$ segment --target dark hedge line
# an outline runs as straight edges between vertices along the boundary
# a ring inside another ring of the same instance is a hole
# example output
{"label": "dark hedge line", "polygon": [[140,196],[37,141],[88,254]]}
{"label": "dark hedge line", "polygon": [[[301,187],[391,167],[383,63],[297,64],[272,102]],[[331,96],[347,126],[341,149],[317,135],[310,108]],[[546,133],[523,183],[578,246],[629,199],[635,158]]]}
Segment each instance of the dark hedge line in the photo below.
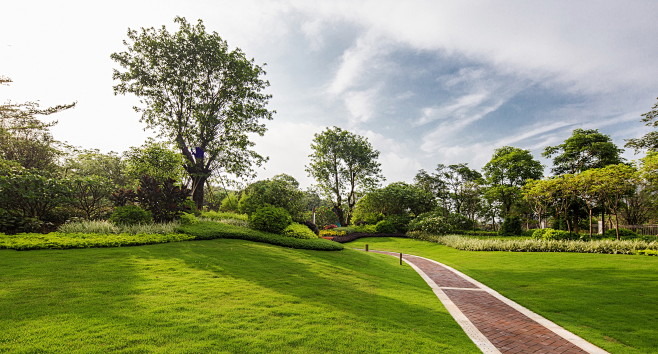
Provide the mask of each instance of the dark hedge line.
{"label": "dark hedge line", "polygon": [[339,243],[345,243],[353,241],[360,238],[369,237],[401,237],[406,238],[407,236],[401,233],[391,233],[387,234],[381,233],[352,233],[347,235],[339,236],[334,236],[332,240]]}

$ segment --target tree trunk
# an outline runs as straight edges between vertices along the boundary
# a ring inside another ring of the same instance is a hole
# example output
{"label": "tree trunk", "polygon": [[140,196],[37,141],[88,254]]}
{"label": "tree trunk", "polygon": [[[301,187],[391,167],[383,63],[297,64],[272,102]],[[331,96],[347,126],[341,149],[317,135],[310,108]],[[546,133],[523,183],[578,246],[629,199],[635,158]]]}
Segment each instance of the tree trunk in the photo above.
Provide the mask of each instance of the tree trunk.
{"label": "tree trunk", "polygon": [[592,212],[593,213],[592,209],[590,207],[589,212],[589,237],[590,241],[592,238],[593,230],[593,226],[592,222],[593,218]]}
{"label": "tree trunk", "polygon": [[192,176],[192,198],[198,210],[202,210],[204,203],[204,187],[206,182],[210,175],[202,175]]}
{"label": "tree trunk", "polygon": [[334,205],[333,207],[333,211],[337,217],[339,222],[340,226],[345,226],[345,217],[343,209],[341,207]]}

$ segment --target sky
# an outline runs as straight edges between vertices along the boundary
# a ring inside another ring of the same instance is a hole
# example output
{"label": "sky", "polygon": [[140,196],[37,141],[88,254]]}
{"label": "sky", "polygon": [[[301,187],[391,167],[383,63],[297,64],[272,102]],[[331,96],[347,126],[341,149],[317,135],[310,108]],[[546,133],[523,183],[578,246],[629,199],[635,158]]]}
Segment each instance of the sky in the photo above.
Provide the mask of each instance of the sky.
{"label": "sky", "polygon": [[[314,183],[305,171],[314,135],[333,125],[366,137],[378,152],[385,182],[412,181],[419,169],[432,170],[439,164],[465,163],[478,170],[490,159],[496,147],[513,146],[529,150],[550,170],[551,161],[540,156],[545,147],[562,143],[575,128],[598,129],[623,148],[624,139],[637,138],[651,130],[640,122],[641,114],[650,110],[658,95],[658,0],[508,1],[337,0],[333,1],[286,0],[196,1],[24,1],[4,2],[0,24],[0,75],[13,79],[12,85],[0,87],[0,101],[39,101],[44,107],[76,101],[76,108],[49,117],[59,121],[52,131],[55,138],[78,147],[120,152],[141,144],[156,132],[147,130],[132,107],[139,102],[135,96],[114,96],[112,70],[119,66],[109,58],[111,53],[123,51],[128,28],[165,27],[175,32],[174,16],[185,16],[190,23],[202,18],[207,30],[217,32],[232,48],[239,47],[258,64],[265,64],[271,97],[269,108],[277,111],[264,136],[254,136],[255,150],[270,158],[256,178],[263,179],[282,173],[293,175],[304,187]],[[643,157],[627,150],[623,155],[630,160]]]}

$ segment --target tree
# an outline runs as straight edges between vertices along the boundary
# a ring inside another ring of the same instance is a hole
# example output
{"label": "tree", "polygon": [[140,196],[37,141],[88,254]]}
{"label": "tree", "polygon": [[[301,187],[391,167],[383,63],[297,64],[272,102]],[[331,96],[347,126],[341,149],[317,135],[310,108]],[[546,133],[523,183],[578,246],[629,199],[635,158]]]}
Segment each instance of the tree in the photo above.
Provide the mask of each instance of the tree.
{"label": "tree", "polygon": [[[58,142],[54,140],[49,130],[57,122],[45,123],[38,119],[37,116],[47,116],[74,107],[76,103],[41,109],[37,102],[14,103],[8,102],[0,105],[0,158],[20,163],[23,168],[53,171],[57,168],[57,158],[62,154],[58,147]],[[10,79],[0,76],[0,85],[11,83]]]}
{"label": "tree", "polygon": [[238,204],[239,212],[251,215],[258,209],[268,205],[283,208],[291,215],[296,222],[304,222],[304,212],[306,209],[306,201],[304,192],[299,189],[299,183],[291,176],[284,174],[280,174],[271,179],[255,182],[249,185],[242,194]]}
{"label": "tree", "polygon": [[[658,151],[658,131],[653,131],[646,134],[641,138],[635,139],[628,139],[625,146],[629,148],[633,148],[637,153],[641,150],[646,149],[650,151]],[[646,125],[654,128],[658,127],[658,102],[653,106],[651,111],[648,112],[641,115],[643,118],[640,120]]]}
{"label": "tree", "polygon": [[618,218],[624,197],[630,194],[635,190],[638,180],[638,174],[634,167],[623,164],[617,164],[615,165],[610,165],[595,171],[595,177],[594,192],[598,194],[600,199],[604,201],[605,206],[615,215],[615,222],[616,236],[619,240],[619,222]]}
{"label": "tree", "polygon": [[502,216],[507,217],[511,216],[513,207],[521,197],[521,188],[528,179],[540,179],[543,174],[543,167],[540,162],[536,161],[528,150],[507,146],[495,150],[491,159],[483,168],[484,175],[489,186],[485,194],[490,200],[499,202]]}
{"label": "tree", "polygon": [[415,177],[416,184],[422,188],[434,194],[441,205],[444,208],[463,215],[474,221],[478,209],[482,192],[481,190],[482,176],[479,172],[470,168],[464,163],[450,165],[438,164],[434,174],[429,174],[421,169]]}
{"label": "tree", "polygon": [[552,170],[556,175],[568,173],[575,174],[593,168],[600,168],[610,165],[624,162],[620,155],[623,151],[614,144],[609,136],[601,133],[596,129],[576,129],[572,132],[572,136],[566,139],[563,144],[546,147],[542,155],[545,157],[550,157],[555,156],[552,161],[554,166]]}
{"label": "tree", "polygon": [[149,128],[160,128],[160,135],[173,141],[184,157],[186,170],[192,182],[193,199],[199,209],[204,201],[204,185],[213,172],[219,171],[242,176],[251,174],[253,164],[261,165],[266,159],[251,149],[254,144],[248,137],[253,133],[263,136],[266,128],[260,121],[272,119],[273,112],[265,108],[271,96],[262,92],[270,84],[260,77],[266,73],[262,67],[249,60],[239,48],[229,52],[228,44],[215,32],[208,33],[200,19],[196,25],[191,25],[183,17],[176,17],[174,21],[181,27],[174,33],[168,32],[164,26],[160,29],[148,28],[140,31],[128,30],[128,41],[123,41],[128,50],[112,54],[111,58],[125,70],[114,70],[113,78],[121,82],[114,87],[115,94],[131,93],[141,98],[142,107],[135,107],[135,111],[143,113],[141,119]]}
{"label": "tree", "polygon": [[402,182],[395,182],[383,188],[369,192],[357,202],[354,211],[354,218],[363,221],[376,219],[377,214],[381,214],[385,216],[395,215],[414,216],[431,211],[436,205],[433,196],[419,187]]}
{"label": "tree", "polygon": [[341,225],[349,225],[353,209],[359,197],[365,192],[376,187],[382,179],[380,165],[377,161],[379,154],[364,137],[343,130],[337,127],[328,128],[321,133],[315,135],[311,148],[314,152],[310,155],[311,161],[306,170],[317,182],[321,190],[332,203],[334,211]]}
{"label": "tree", "polygon": [[102,153],[96,149],[88,150],[78,151],[67,158],[63,165],[62,175],[66,177],[99,177],[105,179],[115,188],[126,187],[133,184],[126,171],[126,161],[114,152]]}
{"label": "tree", "polygon": [[134,180],[138,180],[143,176],[147,175],[160,181],[171,179],[180,183],[185,175],[185,172],[182,166],[184,161],[181,154],[170,149],[166,143],[160,143],[150,140],[140,147],[133,147],[125,153],[126,159],[126,173]]}

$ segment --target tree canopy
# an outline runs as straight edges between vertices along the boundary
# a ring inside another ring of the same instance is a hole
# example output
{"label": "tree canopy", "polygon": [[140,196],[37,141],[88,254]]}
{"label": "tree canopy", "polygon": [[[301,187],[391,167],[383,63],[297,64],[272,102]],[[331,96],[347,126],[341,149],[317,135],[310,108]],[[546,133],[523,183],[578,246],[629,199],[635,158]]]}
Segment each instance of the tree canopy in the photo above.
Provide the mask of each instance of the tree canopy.
{"label": "tree canopy", "polygon": [[377,160],[379,152],[373,148],[366,138],[349,132],[337,127],[333,127],[315,135],[311,148],[314,152],[310,155],[311,161],[306,169],[310,176],[314,177],[324,195],[332,201],[334,211],[341,225],[349,225],[353,209],[358,199],[368,190],[375,188],[383,178],[381,175],[380,164]]}
{"label": "tree canopy", "polygon": [[546,157],[550,157],[554,156],[553,161],[554,166],[552,170],[556,175],[567,173],[578,173],[593,168],[601,168],[609,165],[622,163],[623,159],[619,155],[624,151],[618,148],[612,141],[611,137],[601,133],[596,129],[576,129],[572,132],[572,136],[566,139],[563,144],[546,147],[542,155]]}
{"label": "tree canopy", "polygon": [[111,57],[122,69],[114,69],[113,78],[119,82],[114,88],[115,95],[131,93],[139,97],[141,106],[134,109],[142,114],[141,120],[151,128],[158,128],[161,136],[172,140],[185,158],[185,168],[192,181],[193,198],[199,208],[203,205],[204,185],[213,172],[220,171],[241,176],[251,174],[253,164],[259,165],[267,159],[250,149],[255,144],[248,139],[250,134],[264,135],[266,128],[260,121],[271,119],[274,112],[265,108],[271,96],[263,92],[270,83],[261,78],[265,73],[262,67],[249,60],[240,49],[229,50],[228,44],[215,32],[207,32],[201,20],[195,25],[188,23],[185,18],[176,17],[174,21],[179,25],[179,30],[171,34],[164,26],[160,29],[143,28],[139,31],[128,29],[128,40],[124,42],[127,51],[113,53]]}
{"label": "tree canopy", "polygon": [[[625,146],[629,148],[633,148],[637,152],[641,150],[646,149],[652,151],[658,151],[658,131],[653,131],[644,135],[643,137],[635,139],[628,139]],[[658,102],[656,102],[650,111],[641,115],[643,118],[640,120],[646,125],[654,128],[658,128]]]}

